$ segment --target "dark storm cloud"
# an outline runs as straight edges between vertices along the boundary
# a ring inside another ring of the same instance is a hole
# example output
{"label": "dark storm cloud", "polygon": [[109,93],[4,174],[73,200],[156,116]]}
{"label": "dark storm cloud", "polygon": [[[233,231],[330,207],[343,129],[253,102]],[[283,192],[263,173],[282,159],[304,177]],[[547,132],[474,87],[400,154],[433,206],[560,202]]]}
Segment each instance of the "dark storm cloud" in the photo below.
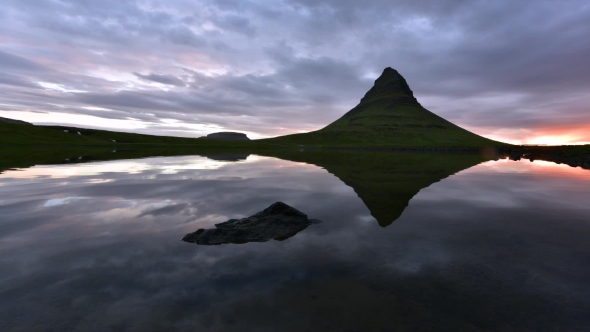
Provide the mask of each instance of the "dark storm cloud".
{"label": "dark storm cloud", "polygon": [[[84,107],[103,107],[116,111],[126,120],[127,113],[148,112],[159,118],[175,119],[189,124],[211,124],[236,130],[246,130],[268,135],[280,134],[278,122],[289,132],[316,129],[337,118],[357,103],[384,67],[392,66],[403,74],[424,106],[444,117],[475,130],[528,129],[556,124],[571,125],[590,122],[589,104],[590,68],[586,63],[590,55],[590,4],[580,0],[560,1],[438,1],[334,0],[236,1],[232,0],[193,2],[184,0],[135,2],[107,1],[24,1],[8,0],[0,27],[0,66],[3,71],[0,83],[12,87],[0,100],[0,104],[9,104],[11,112],[18,108],[29,111],[51,109],[50,103],[77,109]],[[24,96],[37,87],[38,82],[57,84],[63,93],[48,92],[34,104]],[[165,91],[148,82],[165,84]],[[240,115],[238,122],[227,115]]]}

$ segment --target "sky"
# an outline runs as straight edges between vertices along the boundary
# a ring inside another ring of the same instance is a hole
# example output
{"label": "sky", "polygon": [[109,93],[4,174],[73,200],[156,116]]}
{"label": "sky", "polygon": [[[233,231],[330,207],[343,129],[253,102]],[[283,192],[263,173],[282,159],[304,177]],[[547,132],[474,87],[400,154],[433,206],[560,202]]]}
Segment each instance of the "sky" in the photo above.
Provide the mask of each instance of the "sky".
{"label": "sky", "polygon": [[256,139],[320,129],[355,106],[386,66],[395,68],[405,77],[420,103],[432,112],[482,136],[511,143],[532,144],[590,144],[590,3],[586,0],[525,0],[517,1],[413,0],[144,0],[3,0],[0,9],[0,116],[28,121],[37,124],[57,124],[151,134],[196,137],[219,131],[240,131]]}

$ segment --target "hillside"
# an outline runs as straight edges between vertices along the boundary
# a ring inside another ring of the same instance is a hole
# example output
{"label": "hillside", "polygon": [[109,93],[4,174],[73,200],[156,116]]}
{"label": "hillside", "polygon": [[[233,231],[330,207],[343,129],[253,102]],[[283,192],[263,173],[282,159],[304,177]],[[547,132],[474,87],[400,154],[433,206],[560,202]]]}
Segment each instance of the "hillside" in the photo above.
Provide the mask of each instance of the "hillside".
{"label": "hillside", "polygon": [[440,117],[424,108],[416,99],[406,81],[396,70],[388,67],[376,81],[373,87],[367,92],[358,105],[334,122],[324,128],[314,132],[284,136],[270,139],[288,144],[296,144],[320,146],[497,146],[505,144],[484,138],[468,131]]}
{"label": "hillside", "polygon": [[65,126],[39,126],[26,123],[27,122],[20,123],[14,119],[14,122],[0,121],[0,144],[22,144],[65,145],[106,145],[115,147],[122,145],[136,144],[159,145],[174,145],[209,146],[213,147],[220,146],[241,146],[248,143],[247,141],[242,142],[238,141],[230,142],[207,140],[191,138],[149,135],[81,128]]}
{"label": "hillside", "polygon": [[29,123],[24,121],[12,119],[8,118],[0,117],[0,123],[13,124],[18,124],[29,125],[33,125]]}

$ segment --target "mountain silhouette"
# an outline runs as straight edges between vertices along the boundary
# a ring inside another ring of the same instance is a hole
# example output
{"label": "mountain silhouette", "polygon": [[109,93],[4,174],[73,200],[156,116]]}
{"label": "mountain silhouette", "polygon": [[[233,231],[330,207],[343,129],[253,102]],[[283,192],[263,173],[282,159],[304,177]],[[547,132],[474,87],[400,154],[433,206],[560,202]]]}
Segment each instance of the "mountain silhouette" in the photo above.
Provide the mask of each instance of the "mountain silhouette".
{"label": "mountain silhouette", "polygon": [[397,70],[387,67],[375,82],[373,87],[367,92],[358,105],[338,119],[324,128],[314,132],[277,137],[273,140],[306,145],[323,146],[495,146],[503,144],[479,136],[460,127],[427,110],[418,102],[404,77]]}

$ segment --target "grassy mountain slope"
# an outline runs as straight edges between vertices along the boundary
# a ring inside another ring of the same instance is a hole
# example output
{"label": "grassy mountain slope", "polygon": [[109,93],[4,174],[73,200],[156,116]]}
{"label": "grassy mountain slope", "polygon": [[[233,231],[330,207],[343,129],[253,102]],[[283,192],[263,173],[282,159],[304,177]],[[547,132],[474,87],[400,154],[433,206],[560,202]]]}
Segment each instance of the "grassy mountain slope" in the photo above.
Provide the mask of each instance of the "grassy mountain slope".
{"label": "grassy mountain slope", "polygon": [[425,109],[415,98],[405,79],[395,70],[391,68],[386,68],[383,73],[375,82],[374,86],[367,92],[358,105],[339,119],[322,129],[314,132],[284,136],[271,139],[285,143],[321,146],[499,146],[505,144],[482,137],[463,129]]}
{"label": "grassy mountain slope", "polygon": [[33,124],[24,121],[12,119],[0,117],[0,123],[17,124],[31,125]]}

